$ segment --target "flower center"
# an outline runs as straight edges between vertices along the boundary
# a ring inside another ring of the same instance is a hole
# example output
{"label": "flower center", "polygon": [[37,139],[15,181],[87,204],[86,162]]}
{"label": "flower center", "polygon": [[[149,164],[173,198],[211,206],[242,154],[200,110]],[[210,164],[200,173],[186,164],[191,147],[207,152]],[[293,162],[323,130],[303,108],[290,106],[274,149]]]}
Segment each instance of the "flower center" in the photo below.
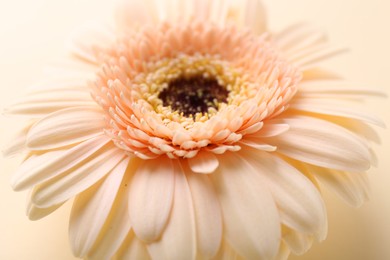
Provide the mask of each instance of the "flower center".
{"label": "flower center", "polygon": [[226,103],[229,92],[226,88],[218,84],[217,80],[213,78],[206,78],[201,75],[197,75],[187,78],[182,78],[182,77],[175,79],[168,83],[168,87],[162,90],[158,96],[162,101],[164,106],[170,106],[175,111],[177,111],[187,117],[194,116],[198,113],[207,113],[210,108],[218,109],[218,103]]}

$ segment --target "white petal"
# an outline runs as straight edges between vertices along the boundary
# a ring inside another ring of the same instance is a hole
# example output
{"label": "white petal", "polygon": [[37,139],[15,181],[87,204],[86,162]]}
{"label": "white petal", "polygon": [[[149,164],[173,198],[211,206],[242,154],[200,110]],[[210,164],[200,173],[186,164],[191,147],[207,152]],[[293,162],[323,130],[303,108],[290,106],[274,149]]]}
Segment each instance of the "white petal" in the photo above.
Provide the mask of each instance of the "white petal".
{"label": "white petal", "polygon": [[26,137],[27,139],[27,134],[31,126],[31,123],[27,123],[23,128],[16,132],[15,136],[11,137],[12,142],[8,143],[5,147],[3,151],[3,156],[8,157],[21,153],[26,147],[25,148]]}
{"label": "white petal", "polygon": [[[47,208],[39,208],[34,205],[31,200],[31,198],[28,199],[28,200],[26,208],[26,214],[30,220],[34,220],[33,221],[41,219],[45,217],[53,212],[63,205],[63,203],[58,204]],[[29,196],[30,197],[33,192],[32,189],[29,193]]]}
{"label": "white petal", "polygon": [[238,260],[242,259],[237,253],[226,241],[222,241],[221,246],[217,255],[213,258],[211,259],[216,260]]}
{"label": "white petal", "polygon": [[264,124],[263,128],[258,132],[251,136],[261,138],[276,136],[284,133],[289,130],[289,125],[278,121],[276,120],[272,120]]}
{"label": "white petal", "polygon": [[[77,56],[75,60],[72,56],[71,59],[67,60],[62,59],[59,61],[52,62],[49,66],[44,68],[43,72],[45,77],[47,78],[49,82],[57,81],[58,83],[52,85],[57,86],[66,85],[72,89],[81,89],[89,92],[91,90],[87,87],[86,83],[96,78],[96,73],[99,68],[100,64],[87,63],[77,58]],[[68,83],[70,80],[77,84],[73,86],[67,84]],[[60,84],[61,81],[64,84]]]}
{"label": "white petal", "polygon": [[251,163],[254,168],[261,176],[269,188],[273,196],[280,211],[281,221],[286,225],[294,229],[304,233],[314,234],[318,236],[321,241],[325,238],[327,231],[327,220],[325,207],[321,195],[313,184],[299,171],[281,159],[268,153],[249,150],[246,150],[244,154],[246,160]]}
{"label": "white petal", "polygon": [[[61,91],[79,91],[83,99],[90,93],[90,89],[86,86],[87,78],[84,74],[84,77],[66,77],[62,76],[60,77],[50,77],[44,80],[38,82],[26,88],[26,95],[36,95],[46,93]],[[82,71],[86,74],[92,71],[96,73],[96,66],[85,66],[85,63],[75,62],[66,60],[66,62],[62,61],[60,65],[63,69],[74,69],[80,72]],[[72,97],[77,98],[78,97]]]}
{"label": "white petal", "polygon": [[113,144],[111,146],[107,147],[96,155],[91,157],[88,161],[57,176],[37,186],[37,188],[32,196],[32,202],[39,207],[48,207],[62,202],[70,198],[83,191],[95,183],[112,170],[126,155]]}
{"label": "white petal", "polygon": [[304,71],[305,70],[315,67],[319,63],[334,56],[338,55],[347,51],[348,50],[344,47],[325,46],[320,49],[316,50],[314,50],[311,52],[307,51],[301,55],[303,56],[297,59],[293,61],[298,67]]}
{"label": "white petal", "polygon": [[251,30],[256,34],[261,34],[265,32],[267,28],[267,20],[265,8],[260,0],[244,0],[242,1],[229,1],[230,3],[229,10],[229,14],[228,18],[233,20],[240,26],[245,27]]}
{"label": "white petal", "polygon": [[153,259],[184,259],[188,260],[195,259],[196,253],[196,233],[194,216],[194,212],[190,189],[188,185],[186,177],[181,168],[180,163],[175,160],[174,162],[175,172],[175,187],[172,211],[170,218],[165,230],[162,235],[161,239],[148,245],[148,250]]}
{"label": "white petal", "polygon": [[91,105],[95,104],[90,95],[87,91],[72,89],[65,89],[61,90],[55,89],[50,90],[37,92],[25,95],[26,96],[15,101],[4,110],[5,114],[15,114],[28,116],[37,118],[54,112],[58,110],[76,106]]}
{"label": "white petal", "polygon": [[121,184],[119,187],[116,198],[101,232],[98,237],[98,239],[91,250],[89,252],[87,258],[93,260],[110,259],[117,251],[121,246],[123,242],[128,235],[131,227],[130,219],[128,215],[128,194],[130,181],[134,173],[138,166],[139,162],[138,158],[133,158],[130,162]]}
{"label": "white petal", "polygon": [[224,236],[231,246],[242,256],[248,259],[273,259],[277,254],[281,236],[279,214],[270,192],[264,184],[262,179],[258,173],[245,161],[233,153],[226,153],[224,156],[220,166],[212,176],[216,189],[222,207],[224,220]]}
{"label": "white petal", "polygon": [[281,242],[277,256],[273,259],[278,260],[286,260],[288,259],[290,254],[290,250],[288,246],[283,242]]}
{"label": "white petal", "polygon": [[257,34],[261,34],[266,31],[267,20],[265,8],[260,0],[246,0],[246,4],[245,13],[244,17],[245,21],[244,23],[246,27],[250,28],[253,32]]}
{"label": "white petal", "polygon": [[278,147],[267,144],[266,144],[262,142],[258,139],[247,137],[239,141],[239,144],[242,144],[253,148],[259,150],[265,151],[272,152],[277,150],[277,148]]}
{"label": "white petal", "polygon": [[117,26],[120,30],[124,30],[134,29],[139,26],[144,25],[149,23],[153,23],[157,22],[157,12],[156,5],[153,0],[135,1],[122,1],[118,5],[116,12],[115,18]]}
{"label": "white petal", "polygon": [[145,244],[138,239],[134,234],[134,232],[130,232],[116,255],[117,256],[113,259],[122,260],[146,260],[150,259],[150,257]]}
{"label": "white petal", "polygon": [[12,187],[17,191],[25,189],[54,177],[70,169],[86,159],[101,148],[110,141],[110,138],[103,136],[99,136],[86,141],[70,149],[64,150],[59,150],[45,153],[41,155],[33,156],[24,161],[19,167],[12,177],[11,182]]}
{"label": "white petal", "polygon": [[188,159],[188,163],[192,171],[196,173],[202,173],[206,174],[213,173],[218,167],[219,163],[218,159],[213,153],[205,151],[200,151],[195,157]]}
{"label": "white petal", "polygon": [[129,162],[129,158],[126,158],[121,162],[102,180],[77,196],[73,204],[69,226],[69,236],[73,253],[76,256],[82,258],[89,252],[96,240],[109,214],[123,177]]}
{"label": "white petal", "polygon": [[381,139],[379,135],[376,130],[366,123],[359,120],[337,117],[328,117],[331,121],[346,128],[351,131],[355,133],[361,138],[365,141],[369,140],[379,144],[381,143]]}
{"label": "white petal", "polygon": [[301,161],[316,165],[333,169],[352,171],[362,171],[367,170],[370,166],[370,153],[366,145],[353,133],[344,128],[327,121],[311,117],[301,116],[297,116],[292,118],[284,119],[290,126],[290,130],[283,134],[270,139],[270,143],[278,147],[278,151],[288,156]]}
{"label": "white petal", "polygon": [[280,48],[286,53],[291,53],[295,50],[303,49],[311,46],[320,44],[326,42],[326,37],[324,33],[311,25],[304,23],[298,23],[300,24],[295,24],[287,28],[281,32],[275,35],[275,40]]}
{"label": "white petal", "polygon": [[[173,22],[177,22],[177,20],[180,15],[179,7],[177,4],[178,1],[174,0],[155,0],[154,3],[158,16],[159,20]],[[181,1],[184,2],[190,2],[188,1]]]}
{"label": "white petal", "polygon": [[35,150],[44,150],[57,148],[76,143],[98,135],[101,135],[106,124],[103,118],[103,112],[96,107],[90,107],[86,106],[84,107],[77,107],[61,110],[48,115],[33,125],[28,134],[27,143],[28,148]]}
{"label": "white petal", "polygon": [[89,21],[79,28],[73,32],[71,36],[66,45],[69,50],[78,57],[90,63],[97,64],[98,60],[97,50],[104,48],[108,48],[114,41],[115,35],[112,29],[105,24]]}
{"label": "white petal", "polygon": [[367,181],[365,177],[365,173],[355,173],[339,171],[332,170],[319,167],[309,166],[308,165],[308,169],[320,182],[333,191],[338,195],[347,203],[352,206],[358,207],[362,205],[368,198],[369,189]]}
{"label": "white petal", "polygon": [[339,101],[318,97],[320,98],[303,98],[295,99],[293,103],[291,103],[290,108],[300,110],[322,114],[336,116],[351,118],[383,127],[385,127],[384,123],[378,118],[366,112],[360,111],[360,109],[355,106],[348,106],[345,100]]}
{"label": "white petal", "polygon": [[386,93],[380,90],[376,90],[369,86],[360,85],[354,82],[350,82],[345,80],[335,79],[330,78],[327,76],[324,78],[315,78],[311,80],[307,80],[303,81],[299,84],[299,91],[297,94],[298,96],[321,97],[343,97],[356,98],[360,96],[367,97],[365,96],[382,97],[386,97]]}
{"label": "white petal", "polygon": [[301,255],[307,252],[311,247],[314,240],[312,236],[310,235],[303,234],[285,227],[283,230],[283,240],[294,255]]}
{"label": "white petal", "polygon": [[208,1],[204,0],[190,0],[186,1],[176,0],[159,0],[155,2],[160,20],[166,20],[172,22],[184,22],[190,19],[196,18],[202,21],[206,20],[209,21],[220,24],[224,24],[226,20],[227,16],[227,9],[229,1],[221,0]]}
{"label": "white petal", "polygon": [[129,215],[135,234],[142,240],[148,242],[156,240],[161,234],[166,225],[171,211],[174,188],[174,172],[172,160],[164,157],[159,157],[158,159],[150,160],[145,160],[138,168],[131,182],[129,193]]}
{"label": "white petal", "polygon": [[194,207],[197,236],[197,245],[199,254],[206,259],[210,259],[216,255],[221,244],[222,236],[222,221],[221,208],[212,183],[208,176],[190,173],[187,176],[188,183],[190,187]]}

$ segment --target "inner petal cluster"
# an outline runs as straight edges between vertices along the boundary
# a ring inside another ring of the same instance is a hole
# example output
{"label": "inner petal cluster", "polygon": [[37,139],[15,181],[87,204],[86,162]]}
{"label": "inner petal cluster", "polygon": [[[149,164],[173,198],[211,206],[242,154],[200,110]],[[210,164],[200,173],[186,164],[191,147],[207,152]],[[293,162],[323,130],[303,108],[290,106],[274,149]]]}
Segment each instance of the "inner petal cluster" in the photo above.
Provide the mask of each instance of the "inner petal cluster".
{"label": "inner petal cluster", "polygon": [[267,35],[257,36],[247,31],[239,30],[232,25],[224,27],[202,22],[193,21],[181,25],[177,24],[162,23],[155,27],[142,27],[138,30],[122,36],[112,48],[100,51],[98,55],[104,65],[91,86],[94,99],[106,112],[107,126],[105,131],[121,149],[144,159],[151,159],[163,155],[173,158],[192,158],[202,150],[219,154],[240,149],[239,141],[246,135],[260,130],[265,121],[283,112],[296,92],[298,83],[301,79],[300,71],[279,57],[277,49]]}

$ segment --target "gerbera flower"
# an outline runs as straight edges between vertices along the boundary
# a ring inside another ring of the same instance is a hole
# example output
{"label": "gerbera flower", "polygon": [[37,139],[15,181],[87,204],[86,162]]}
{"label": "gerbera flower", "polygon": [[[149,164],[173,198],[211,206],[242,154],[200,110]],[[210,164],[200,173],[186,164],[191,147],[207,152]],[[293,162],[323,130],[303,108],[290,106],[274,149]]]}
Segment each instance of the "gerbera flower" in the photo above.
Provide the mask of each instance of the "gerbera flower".
{"label": "gerbera flower", "polygon": [[164,0],[160,1],[129,1],[120,7],[116,16],[118,22],[115,28],[89,24],[76,35],[70,45],[72,55],[67,66],[51,69],[47,79],[33,87],[26,96],[6,109],[8,114],[25,116],[30,119],[5,154],[25,152],[27,157],[12,178],[12,185],[15,190],[31,189],[27,215],[34,220],[46,216],[75,196],[69,226],[70,241],[74,256],[91,259],[225,259],[232,257],[251,259],[285,259],[290,253],[301,254],[309,249],[313,240],[326,238],[327,224],[325,208],[318,188],[323,183],[353,205],[360,205],[367,197],[366,171],[374,160],[369,140],[376,137],[367,123],[381,125],[379,120],[352,107],[351,103],[379,93],[370,90],[350,87],[354,85],[318,68],[319,62],[343,50],[330,47],[324,35],[305,25],[297,25],[277,34],[267,31],[263,7],[259,1],[184,1]]}

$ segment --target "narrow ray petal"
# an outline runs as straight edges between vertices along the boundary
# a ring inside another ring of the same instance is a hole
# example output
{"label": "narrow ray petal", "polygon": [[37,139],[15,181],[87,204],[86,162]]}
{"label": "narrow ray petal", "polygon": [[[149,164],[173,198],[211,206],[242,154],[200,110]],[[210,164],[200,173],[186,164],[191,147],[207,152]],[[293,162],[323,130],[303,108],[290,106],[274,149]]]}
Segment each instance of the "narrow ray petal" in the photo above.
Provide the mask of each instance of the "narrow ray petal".
{"label": "narrow ray petal", "polygon": [[90,250],[95,242],[100,231],[108,216],[125,172],[129,162],[129,158],[125,158],[102,180],[77,196],[74,202],[70,218],[69,229],[69,236],[72,248],[73,254],[78,257],[84,257]]}
{"label": "narrow ray petal", "polygon": [[91,186],[112,170],[126,155],[116,147],[112,145],[113,146],[108,147],[97,155],[92,157],[85,163],[76,168],[59,175],[37,186],[37,188],[32,196],[33,203],[39,207],[48,207],[62,202],[72,197]]}
{"label": "narrow ray petal", "polygon": [[129,232],[128,236],[127,236],[118,252],[114,258],[116,260],[147,260],[151,259],[148,252],[145,244],[139,239],[134,235],[134,232]]}
{"label": "narrow ray petal", "polygon": [[156,7],[153,0],[135,1],[126,1],[122,0],[118,6],[116,10],[116,15],[115,17],[118,28],[122,30],[129,30],[134,29],[138,26],[152,23],[157,21],[158,15]]}
{"label": "narrow ray petal", "polygon": [[3,156],[8,157],[10,157],[16,155],[24,150],[25,150],[25,146],[27,135],[28,132],[31,126],[31,123],[28,123],[21,129],[17,131],[16,132],[15,136],[12,138],[12,142],[8,143],[3,150]]}
{"label": "narrow ray petal", "polygon": [[174,189],[174,180],[175,176],[172,161],[171,159],[161,157],[157,159],[144,161],[138,168],[131,182],[129,194],[129,216],[135,233],[142,241],[150,242],[155,240],[160,236],[166,225],[171,211]]}
{"label": "narrow ray petal", "polygon": [[[185,175],[181,167],[179,162],[175,161],[174,163],[175,173],[175,187],[172,211],[168,224],[160,240],[157,241],[148,245],[148,250],[153,259],[186,259],[191,260],[195,259],[196,253],[196,232],[193,206],[190,189]],[[171,249],[175,247],[175,251]]]}
{"label": "narrow ray petal", "polygon": [[[277,43],[282,50],[287,53],[291,52],[294,50],[305,48],[313,44],[323,43],[326,38],[325,35],[316,28],[306,23],[299,23],[288,27],[281,32],[275,35],[275,39]],[[308,38],[313,37],[314,35],[318,36],[318,41],[314,40],[315,41],[308,41]],[[306,44],[310,42],[312,44]]]}
{"label": "narrow ray petal", "polygon": [[292,230],[286,227],[283,227],[283,240],[294,255],[301,255],[305,253],[309,250],[312,245],[313,241],[314,241],[313,236],[300,233],[300,232]]}
{"label": "narrow ray petal", "polygon": [[98,135],[101,135],[106,124],[103,118],[102,113],[97,107],[87,107],[74,107],[58,111],[43,118],[33,125],[28,134],[27,139],[27,147],[33,150],[44,150],[62,147],[82,141]]}
{"label": "narrow ray petal", "polygon": [[246,27],[251,29],[254,33],[259,34],[259,35],[265,32],[267,28],[267,18],[264,6],[263,7],[262,1],[258,0],[246,0],[246,5],[244,18],[245,20],[245,25]]}
{"label": "narrow ray petal", "polygon": [[206,259],[213,258],[217,253],[221,244],[222,236],[222,214],[220,205],[211,181],[208,176],[190,173],[187,176],[188,183],[190,187],[195,214],[195,218],[197,234],[197,241],[198,253]]}
{"label": "narrow ray petal", "polygon": [[321,241],[325,238],[327,229],[327,221],[325,207],[320,194],[314,185],[299,171],[281,159],[277,157],[264,152],[255,152],[248,150],[245,153],[245,159],[249,161],[264,180],[271,192],[279,209],[282,223],[292,228],[304,233],[314,234],[318,236]]}
{"label": "narrow ray petal", "polygon": [[368,190],[367,182],[362,179],[364,174],[365,173],[355,173],[340,171],[332,170],[320,167],[308,166],[309,172],[313,174],[316,178],[328,188],[336,193],[342,199],[351,206],[358,207],[360,206],[367,200],[369,191]]}
{"label": "narrow ray petal", "polygon": [[228,153],[224,155],[224,159],[217,171],[212,175],[221,204],[223,211],[225,236],[230,245],[241,255],[249,259],[273,259],[277,254],[280,241],[280,221],[276,206],[270,192],[263,182],[258,173],[248,166],[248,163],[236,155]]}
{"label": "narrow ray petal", "polygon": [[93,64],[97,64],[98,59],[97,50],[100,48],[106,48],[111,45],[115,38],[114,30],[105,24],[90,21],[86,23],[82,26],[73,32],[72,35],[67,43],[67,46],[71,53],[84,60]]}
{"label": "narrow ray petal", "polygon": [[344,100],[338,100],[322,98],[301,98],[297,99],[291,104],[290,108],[310,112],[343,117],[356,119],[368,123],[377,125],[381,127],[385,127],[383,121],[376,117],[366,112],[361,111],[361,109],[356,107],[356,105],[352,106],[348,106],[348,103]]}
{"label": "narrow ray petal", "polygon": [[366,171],[370,166],[370,154],[366,145],[353,133],[344,128],[324,120],[314,118],[305,116],[295,116],[284,120],[290,125],[290,130],[282,135],[270,139],[270,143],[278,147],[278,151],[291,157],[298,160],[320,166],[335,169],[349,171]]}
{"label": "narrow ray petal", "polygon": [[220,259],[227,260],[240,260],[242,259],[234,249],[229,245],[227,241],[223,240],[221,244],[220,250],[219,250],[217,255],[213,258],[211,259],[216,260],[222,260]]}
{"label": "narrow ray petal", "polygon": [[30,197],[33,192],[33,190],[30,190],[29,195],[29,197],[26,208],[26,214],[30,220],[34,221],[39,220],[43,218],[52,213],[64,204],[64,203],[57,204],[47,208],[39,208],[34,205],[31,200]]}
{"label": "narrow ray petal", "polygon": [[92,249],[88,253],[87,258],[92,260],[109,259],[114,255],[121,246],[131,229],[131,225],[128,213],[128,196],[130,181],[134,174],[135,169],[139,166],[140,161],[134,157],[129,163],[127,170],[124,175],[122,182],[119,187],[116,198],[105,223],[99,235],[97,240]]}
{"label": "narrow ray petal", "polygon": [[24,161],[12,177],[11,182],[12,187],[16,190],[22,190],[33,186],[56,176],[70,169],[89,157],[100,149],[111,140],[105,136],[99,136],[86,141],[74,147],[67,150],[58,150],[45,153],[41,155],[34,155]]}
{"label": "narrow ray petal", "polygon": [[14,101],[10,105],[5,108],[5,114],[21,115],[36,118],[38,118],[54,112],[58,110],[64,109],[76,106],[94,105],[94,101],[92,100],[90,95],[88,91],[77,89],[47,89],[45,90],[36,91],[30,93],[25,96]]}

